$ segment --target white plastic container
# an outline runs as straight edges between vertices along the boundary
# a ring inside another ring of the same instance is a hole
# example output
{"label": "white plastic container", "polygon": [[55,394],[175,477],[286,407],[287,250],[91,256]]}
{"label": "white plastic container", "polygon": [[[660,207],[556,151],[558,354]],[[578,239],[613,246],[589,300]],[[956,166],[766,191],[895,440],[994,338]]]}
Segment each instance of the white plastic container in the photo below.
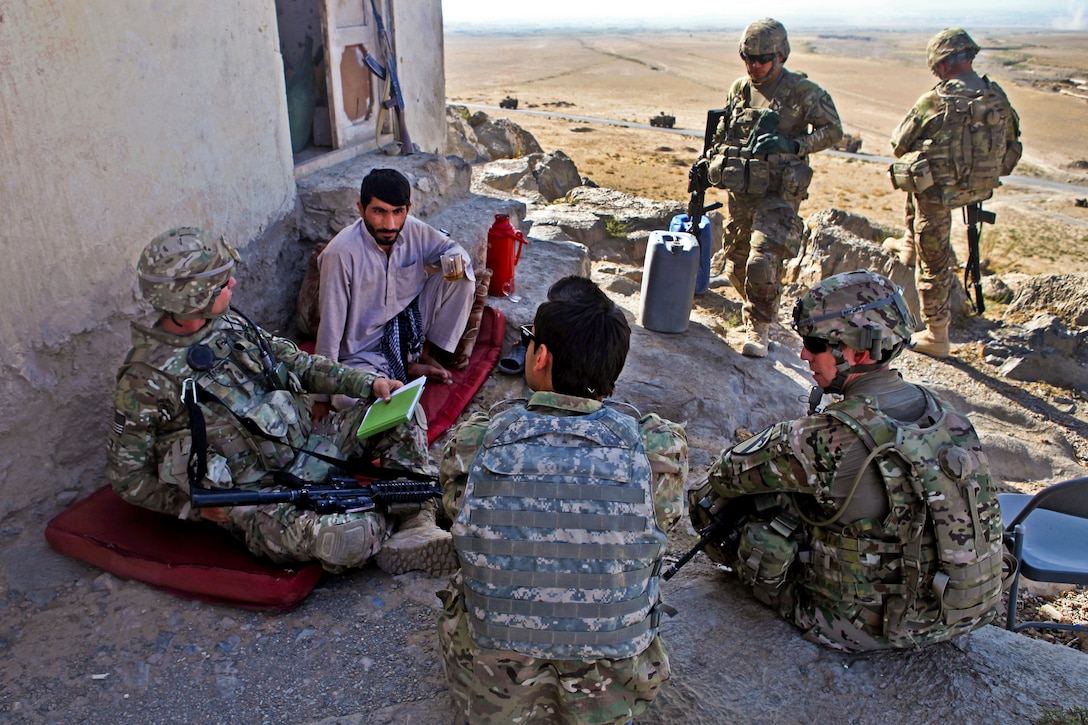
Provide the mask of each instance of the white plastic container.
{"label": "white plastic container", "polygon": [[660,332],[677,333],[685,331],[688,327],[693,302],[699,263],[699,244],[695,236],[686,232],[654,231],[650,236],[647,246],[641,290],[640,311],[640,323],[647,329]]}

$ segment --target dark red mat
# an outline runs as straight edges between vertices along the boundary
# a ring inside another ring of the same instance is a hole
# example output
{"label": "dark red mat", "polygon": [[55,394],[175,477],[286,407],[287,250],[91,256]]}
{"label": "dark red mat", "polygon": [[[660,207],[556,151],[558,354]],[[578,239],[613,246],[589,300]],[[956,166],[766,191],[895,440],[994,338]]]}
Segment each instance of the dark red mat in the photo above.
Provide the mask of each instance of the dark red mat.
{"label": "dark red mat", "polygon": [[495,367],[501,354],[505,328],[505,318],[501,312],[491,307],[484,307],[481,319],[480,331],[466,368],[459,370],[451,370],[453,381],[449,386],[427,382],[421,400],[428,422],[428,444],[432,443],[452,426]]}
{"label": "dark red mat", "polygon": [[293,608],[310,593],[322,575],[323,569],[315,563],[286,567],[253,557],[241,543],[220,527],[210,523],[184,521],[129,504],[106,486],[62,512],[48,523],[45,533],[47,541],[58,552],[84,561],[124,578],[142,581],[182,597],[252,609],[283,610]]}

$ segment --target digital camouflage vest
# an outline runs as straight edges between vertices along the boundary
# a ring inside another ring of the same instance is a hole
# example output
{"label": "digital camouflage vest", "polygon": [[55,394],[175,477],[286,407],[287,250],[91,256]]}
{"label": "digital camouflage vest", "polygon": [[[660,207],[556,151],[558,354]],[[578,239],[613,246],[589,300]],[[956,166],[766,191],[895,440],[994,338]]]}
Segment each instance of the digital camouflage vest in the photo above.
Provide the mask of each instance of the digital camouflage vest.
{"label": "digital camouflage vest", "polygon": [[508,650],[546,659],[627,658],[649,646],[657,631],[660,566],[667,538],[656,522],[651,490],[652,472],[635,419],[607,408],[580,417],[536,414],[520,406],[495,416],[470,470],[462,507],[452,528],[455,546],[461,561],[468,629],[474,643],[481,648]]}
{"label": "digital camouflage vest", "polygon": [[935,90],[943,111],[940,130],[923,144],[922,155],[928,162],[935,192],[945,207],[953,208],[989,199],[1000,184],[999,177],[1012,171],[1019,159],[1021,150],[1019,141],[1008,141],[1007,130],[1013,112],[1003,90],[983,76],[984,90],[971,90],[962,81],[952,80],[939,84]]}
{"label": "digital camouflage vest", "polygon": [[883,622],[867,622],[861,625],[873,635],[886,638],[891,646],[902,647],[944,640],[991,622],[1001,598],[1002,526],[996,494],[980,444],[969,420],[927,393],[929,426],[904,425],[884,415],[867,398],[851,397],[827,407],[823,412],[847,424],[867,445],[887,488],[892,511],[884,522],[869,520],[849,524],[840,532],[817,526],[812,529],[810,560],[804,585],[816,598],[837,605],[883,606]]}

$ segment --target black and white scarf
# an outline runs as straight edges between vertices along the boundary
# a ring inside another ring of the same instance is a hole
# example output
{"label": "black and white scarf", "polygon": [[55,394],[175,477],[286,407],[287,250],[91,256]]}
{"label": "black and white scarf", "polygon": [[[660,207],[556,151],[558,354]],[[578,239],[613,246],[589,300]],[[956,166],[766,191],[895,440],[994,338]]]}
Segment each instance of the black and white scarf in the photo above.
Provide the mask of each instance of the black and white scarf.
{"label": "black and white scarf", "polygon": [[424,337],[422,326],[422,320],[417,298],[411,302],[407,308],[385,324],[380,349],[386,360],[389,371],[394,378],[408,383],[408,375],[406,369],[408,362],[418,360],[422,352]]}

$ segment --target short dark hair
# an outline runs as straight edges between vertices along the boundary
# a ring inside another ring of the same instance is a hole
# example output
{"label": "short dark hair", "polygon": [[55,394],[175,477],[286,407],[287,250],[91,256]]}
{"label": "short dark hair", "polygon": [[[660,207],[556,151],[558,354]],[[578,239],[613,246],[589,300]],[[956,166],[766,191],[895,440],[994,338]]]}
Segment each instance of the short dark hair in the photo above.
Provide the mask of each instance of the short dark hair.
{"label": "short dark hair", "polygon": [[411,197],[411,185],[408,179],[396,169],[380,168],[371,170],[362,181],[360,189],[360,201],[363,207],[367,207],[371,200],[376,198],[385,203],[394,206],[409,206]]}
{"label": "short dark hair", "polygon": [[622,310],[592,281],[572,282],[565,278],[554,284],[548,295],[549,299],[538,307],[534,322],[534,334],[538,344],[546,345],[552,356],[552,384],[555,392],[587,398],[602,398],[612,394],[629,352],[631,330]]}

